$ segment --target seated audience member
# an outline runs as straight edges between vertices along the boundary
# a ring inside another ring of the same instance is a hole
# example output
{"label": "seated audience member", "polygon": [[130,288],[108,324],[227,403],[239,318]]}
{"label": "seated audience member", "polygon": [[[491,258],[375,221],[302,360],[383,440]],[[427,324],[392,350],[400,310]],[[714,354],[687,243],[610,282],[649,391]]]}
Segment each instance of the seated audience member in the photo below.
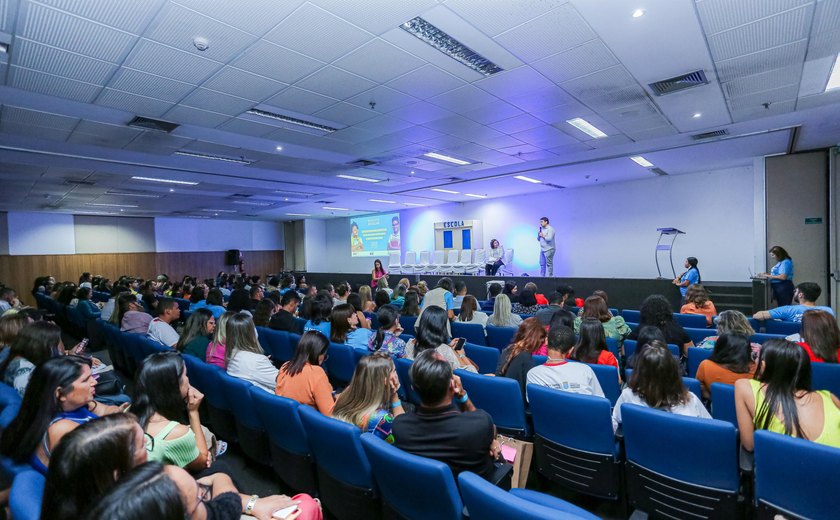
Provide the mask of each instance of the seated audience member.
{"label": "seated audience member", "polygon": [[208,294],[209,288],[205,285],[197,285],[192,291],[189,297],[190,304],[189,309],[190,311],[194,311],[200,308],[204,308],[206,305],[206,298]]}
{"label": "seated audience member", "polygon": [[384,289],[378,289],[374,295],[374,300],[375,310],[385,305],[391,304],[390,296]]}
{"label": "seated audience member", "polygon": [[[713,349],[718,338],[724,334],[738,334],[750,337],[756,333],[750,324],[746,315],[736,310],[727,310],[720,313],[715,320],[717,335],[707,337],[697,345],[700,348]],[[752,343],[753,359],[756,360],[761,346],[757,343]]]}
{"label": "seated audience member", "polygon": [[454,291],[453,304],[455,308],[460,308],[464,298],[467,294],[467,288],[466,283],[461,280],[459,280],[454,283]]}
{"label": "seated audience member", "polygon": [[712,418],[701,401],[695,394],[687,390],[682,380],[680,365],[664,343],[654,342],[642,351],[638,357],[636,367],[629,379],[628,384],[619,397],[613,410],[613,422],[615,427],[622,422],[621,413],[622,404],[628,403],[662,410],[680,415],[702,418]]}
{"label": "seated audience member", "polygon": [[[679,346],[681,350],[681,357],[686,358],[688,348],[694,346],[693,342],[680,324],[675,322],[673,318],[673,311],[669,302],[664,296],[656,294],[647,297],[643,302],[640,309],[640,327],[647,325],[658,327],[663,333],[667,344],[674,344]],[[629,339],[637,339],[638,332],[634,331],[629,335]]]}
{"label": "seated audience member", "polygon": [[65,435],[53,451],[45,482],[41,520],[77,520],[116,484],[118,480],[135,466],[147,462],[144,432],[133,413],[107,415],[82,424]]}
{"label": "seated audience member", "polygon": [[335,403],[327,374],[321,366],[327,356],[327,351],[330,344],[328,339],[321,333],[313,330],[304,333],[299,342],[292,360],[283,364],[276,381],[275,393],[280,396],[285,397],[314,408],[321,413],[327,416],[331,416]]}
{"label": "seated audience member", "polygon": [[90,300],[92,290],[86,287],[82,287],[77,290],[76,295],[78,301],[75,308],[81,313],[82,317],[86,320],[93,320],[101,318],[101,312],[98,306]]}
{"label": "seated audience member", "polygon": [[194,473],[205,470],[213,461],[200,421],[198,409],[203,398],[203,394],[190,385],[183,359],[175,352],[154,353],[145,359],[136,377],[132,412],[137,415],[139,422],[150,440],[146,445],[149,460],[176,465]]}
{"label": "seated audience member", "polygon": [[701,284],[694,284],[689,286],[686,292],[685,299],[686,303],[680,309],[680,314],[691,314],[704,315],[706,318],[707,326],[711,326],[717,313],[714,303],[710,300],[706,290]]}
{"label": "seated audience member", "polygon": [[262,327],[267,327],[274,312],[275,308],[274,302],[268,298],[264,298],[255,306],[253,319],[255,326]]}
{"label": "seated audience member", "polygon": [[358,318],[359,322],[357,326],[359,328],[370,329],[370,321],[362,310],[361,298],[359,294],[352,291],[348,296],[347,300],[347,304],[351,305]]}
{"label": "seated audience member", "polygon": [[228,302],[227,309],[234,312],[243,312],[251,313],[251,302],[248,290],[240,288],[232,291],[231,295]]}
{"label": "seated audience member", "polygon": [[387,277],[379,278],[376,288],[376,292],[384,291],[387,295],[389,299],[393,293],[393,289],[389,288],[389,283]]}
{"label": "seated audience member", "polygon": [[420,300],[424,299],[423,298],[429,290],[427,282],[423,280],[421,280],[416,283],[417,290]]}
{"label": "seated audience member", "polygon": [[159,315],[150,322],[147,333],[147,337],[165,346],[174,348],[180,337],[171,324],[177,321],[180,317],[180,310],[177,302],[173,299],[168,298],[159,300],[158,307]]}
{"label": "seated audience member", "polygon": [[487,324],[500,327],[518,327],[522,322],[522,318],[517,314],[512,313],[512,306],[509,297],[504,294],[499,294],[495,299],[493,313],[489,318]]}
{"label": "seated audience member", "polygon": [[548,358],[545,364],[534,367],[528,371],[525,384],[533,384],[547,387],[562,391],[604,397],[604,393],[592,368],[583,363],[568,363],[568,357],[575,345],[576,341],[574,331],[568,326],[559,325],[550,329],[548,336]]}
{"label": "seated audience member", "polygon": [[136,295],[129,293],[123,293],[118,298],[117,311],[112,317],[119,324],[121,332],[135,333],[145,335],[153,318],[136,299]]}
{"label": "seated audience member", "polygon": [[420,308],[419,304],[420,300],[419,293],[413,289],[406,292],[405,301],[399,313],[403,316],[413,316],[415,317],[420,315]]}
{"label": "seated audience member", "polygon": [[[599,320],[591,318],[586,318],[580,326],[580,338],[575,348],[572,356],[575,360],[586,363],[615,366],[618,371],[618,361],[613,353],[609,351],[606,342],[606,338],[602,324]],[[620,375],[618,379],[622,379]]]}
{"label": "seated audience member", "polygon": [[333,307],[346,303],[347,297],[350,292],[349,287],[345,284],[340,284],[335,291],[337,295],[333,299]]}
{"label": "seated audience member", "polygon": [[525,284],[524,289],[531,291],[534,293],[537,305],[541,306],[545,306],[549,303],[545,295],[539,293],[538,287],[535,282],[529,282]]}
{"label": "seated audience member", "polygon": [[511,345],[502,350],[496,370],[495,375],[514,379],[519,383],[523,398],[525,398],[526,377],[529,370],[535,366],[533,355],[544,346],[546,338],[546,329],[534,318],[527,318],[517,330]]}
{"label": "seated audience member", "polygon": [[362,328],[358,328],[359,322],[358,314],[352,305],[345,303],[334,307],[330,318],[331,328],[331,341],[336,343],[345,344],[352,347],[363,348],[367,348],[372,332],[368,329]]}
{"label": "seated audience member", "polygon": [[275,511],[296,505],[302,512],[297,518],[319,520],[323,517],[318,504],[307,495],[299,495],[294,499],[281,495],[260,498],[239,493],[229,476],[223,473],[218,473],[196,480],[184,470],[175,466],[165,466],[157,462],[147,462],[134,468],[119,480],[85,515],[85,520],[115,519],[124,520],[143,520],[149,518],[173,520],[180,519],[238,520],[245,514],[264,520],[270,520]]}
{"label": "seated audience member", "polygon": [[570,328],[574,330],[574,323],[576,316],[571,312],[567,310],[563,309],[558,309],[553,315],[549,324],[549,331],[553,328],[560,326],[565,326]]}
{"label": "seated audience member", "polygon": [[481,304],[481,311],[491,311],[494,309],[495,301],[496,297],[501,293],[503,289],[503,285],[498,283],[491,283],[488,288],[487,300]]}
{"label": "seated audience member", "polygon": [[734,385],[736,380],[752,378],[757,366],[753,361],[749,337],[737,334],[723,334],[716,342],[713,353],[709,358],[702,361],[697,369],[696,378],[700,381],[703,398],[708,400],[711,395],[711,383],[719,383]]}
{"label": "seated audience member", "polygon": [[397,393],[400,386],[394,363],[390,355],[380,353],[362,357],[357,364],[352,378],[347,388],[343,390],[336,400],[332,415],[336,419],[352,424],[360,428],[361,432],[369,432],[393,444],[391,428],[394,418],[405,412]]}
{"label": "seated audience member", "polygon": [[226,311],[217,321],[213,337],[206,350],[204,358],[207,363],[215,365],[224,370],[226,369],[226,332],[228,320],[237,313],[230,311]]}
{"label": "seated audience member", "polygon": [[625,322],[622,316],[613,316],[610,312],[606,302],[602,297],[596,295],[592,295],[585,300],[580,317],[575,318],[575,332],[579,334],[582,321],[588,319],[596,319],[601,323],[606,337],[617,340],[621,340],[630,335],[631,329]]}
{"label": "seated audience member", "polygon": [[398,311],[396,307],[392,305],[387,305],[380,308],[377,313],[376,317],[379,326],[374,334],[369,337],[368,348],[371,352],[386,352],[395,359],[404,358],[406,345],[405,341],[399,337],[402,334],[403,330],[400,324]]}
{"label": "seated audience member", "polygon": [[489,317],[485,312],[480,311],[477,299],[471,295],[466,295],[461,303],[459,315],[457,317],[457,321],[464,323],[469,323],[478,324],[484,327],[486,327]]}
{"label": "seated audience member", "polygon": [[803,313],[799,345],[807,352],[811,362],[822,363],[838,363],[838,356],[840,352],[840,329],[834,316],[825,311],[815,310],[810,310]]}
{"label": "seated audience member", "polygon": [[528,289],[523,289],[518,296],[518,301],[512,304],[512,313],[519,314],[533,315],[540,310],[541,310],[542,306],[537,304],[536,296],[534,292]]}
{"label": "seated audience member", "polygon": [[195,310],[186,321],[183,332],[180,337],[175,347],[179,352],[192,355],[200,359],[205,360],[206,352],[216,327],[216,322],[210,310],[206,308]]}
{"label": "seated audience member", "polygon": [[[439,279],[435,288],[427,292],[423,297],[421,304],[421,309],[420,318],[426,310],[431,307],[437,307],[445,310],[449,321],[454,320],[455,317],[454,312],[455,307],[454,302],[454,298],[452,294],[452,281],[449,277],[444,277]],[[415,325],[419,324],[419,317]]]}
{"label": "seated audience member", "polygon": [[20,302],[18,298],[15,290],[10,287],[3,287],[0,291],[0,315],[11,309],[20,307]]}
{"label": "seated audience member", "polygon": [[754,379],[743,379],[735,382],[735,402],[741,446],[748,451],[754,451],[754,431],[760,429],[797,437],[840,449],[840,399],[827,390],[811,391],[811,363],[805,350],[786,340],[774,339],[763,343]]}
{"label": "seated audience member", "polygon": [[[8,358],[10,352],[10,348],[19,335],[20,331],[29,324],[29,319],[24,315],[20,313],[16,313],[0,317],[0,364]],[[0,376],[5,376],[4,372],[0,371]]]}
{"label": "seated audience member", "polygon": [[226,310],[224,303],[224,298],[221,290],[217,288],[209,289],[205,303],[205,308],[210,311],[215,319],[218,319]]}
{"label": "seated audience member", "polygon": [[249,295],[250,301],[249,310],[253,311],[256,310],[256,306],[264,299],[264,292],[261,286],[254,284],[249,290]]}
{"label": "seated audience member", "polygon": [[503,288],[502,293],[508,297],[512,303],[516,303],[518,300],[519,290],[517,284],[513,281],[506,281]]}
{"label": "seated audience member", "polygon": [[239,312],[228,318],[225,328],[225,358],[226,370],[229,375],[247,381],[268,392],[273,392],[277,378],[278,371],[265,354],[258,341],[254,324],[251,316],[243,312]]}
{"label": "seated audience member", "polygon": [[810,282],[803,282],[796,286],[793,298],[794,305],[786,305],[755,313],[753,318],[759,320],[766,320],[771,319],[794,322],[801,322],[804,312],[811,310],[819,310],[824,311],[834,316],[834,312],[830,307],[818,306],[815,303],[820,296],[822,291],[818,284]]}
{"label": "seated audience member", "polygon": [[575,291],[573,287],[569,285],[564,284],[557,287],[556,291],[560,293],[563,298],[563,308],[574,313],[578,311],[577,307],[583,307],[583,299],[575,298]]}
{"label": "seated audience member", "polygon": [[412,385],[422,401],[415,413],[401,415],[395,418],[392,427],[395,446],[409,453],[438,460],[448,465],[456,478],[463,471],[470,471],[494,482],[495,464],[502,447],[495,439],[495,428],[492,418],[485,411],[476,409],[462,385],[459,377],[453,373],[450,363],[434,350],[427,350],[418,355],[410,370]]}
{"label": "seated audience member", "polygon": [[425,350],[435,350],[451,365],[453,370],[458,368],[477,373],[477,367],[465,354],[463,349],[457,351],[453,348],[458,344],[458,339],[452,339],[448,330],[448,318],[445,310],[441,307],[433,306],[427,308],[420,317],[420,322],[416,329],[416,337],[407,342],[405,357],[411,360]]}
{"label": "seated audience member", "polygon": [[664,334],[658,327],[647,325],[639,328],[636,343],[636,349],[633,355],[629,356],[626,360],[626,364],[627,368],[634,369],[637,360],[645,348],[657,341],[667,345]]}
{"label": "seated audience member", "polygon": [[331,330],[330,317],[333,306],[332,298],[324,291],[320,291],[312,301],[310,312],[309,319],[304,326],[303,331],[306,332],[313,330],[317,331],[329,338],[331,334]]}
{"label": "seated audience member", "polygon": [[0,454],[19,464],[28,462],[37,470],[46,474],[51,452],[64,435],[86,422],[99,416],[123,411],[125,407],[106,406],[93,400],[96,381],[92,375],[89,360],[76,356],[62,356],[46,360],[35,368],[23,399],[19,413],[3,432],[0,441]]}
{"label": "seated audience member", "polygon": [[295,312],[301,299],[299,294],[295,291],[288,291],[281,296],[279,310],[272,316],[269,322],[269,328],[275,330],[291,332],[296,332],[297,328],[295,318]]}
{"label": "seated audience member", "polygon": [[[5,384],[12,387],[23,397],[33,372],[35,368],[49,359],[60,356],[64,353],[60,347],[61,343],[61,331],[59,327],[51,322],[41,321],[24,326],[20,331],[9,349],[8,356],[0,366],[0,373]],[[9,319],[13,316],[3,316],[3,320]]]}
{"label": "seated audience member", "polygon": [[125,287],[120,285],[115,285],[110,291],[110,297],[108,300],[103,306],[100,312],[100,319],[110,322],[112,316],[116,310],[117,300],[120,294],[129,290]]}
{"label": "seated audience member", "polygon": [[361,301],[361,308],[362,312],[373,312],[376,307],[375,303],[373,302],[371,286],[367,285],[362,285],[359,289],[359,294]]}
{"label": "seated audience member", "polygon": [[391,304],[400,307],[404,304],[405,299],[405,295],[408,290],[405,286],[399,285],[395,288],[391,298]]}
{"label": "seated audience member", "polygon": [[552,317],[556,311],[563,309],[563,305],[564,301],[563,297],[560,293],[556,291],[548,295],[548,305],[535,313],[535,318],[544,326],[549,326]]}

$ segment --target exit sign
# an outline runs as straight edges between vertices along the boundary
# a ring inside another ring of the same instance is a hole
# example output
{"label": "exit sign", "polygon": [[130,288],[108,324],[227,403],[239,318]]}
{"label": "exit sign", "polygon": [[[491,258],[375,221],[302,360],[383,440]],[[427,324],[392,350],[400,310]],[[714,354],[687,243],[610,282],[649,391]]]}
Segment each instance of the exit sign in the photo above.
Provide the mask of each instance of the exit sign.
{"label": "exit sign", "polygon": [[805,218],[805,225],[822,224],[824,220],[820,217],[813,217],[809,218]]}

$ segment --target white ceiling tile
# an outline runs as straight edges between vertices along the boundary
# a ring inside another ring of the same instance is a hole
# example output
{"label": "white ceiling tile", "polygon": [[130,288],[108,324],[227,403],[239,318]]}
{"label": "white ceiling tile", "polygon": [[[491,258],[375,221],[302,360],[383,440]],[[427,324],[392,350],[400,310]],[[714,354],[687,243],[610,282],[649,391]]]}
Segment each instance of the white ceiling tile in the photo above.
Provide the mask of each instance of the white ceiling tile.
{"label": "white ceiling tile", "polygon": [[455,112],[463,113],[494,102],[498,100],[496,97],[472,85],[466,85],[464,86],[429,99],[430,102]]}
{"label": "white ceiling tile", "polygon": [[600,39],[595,39],[569,50],[552,55],[533,63],[534,68],[556,83],[560,83],[617,65],[619,62],[613,54]]}
{"label": "white ceiling tile", "polygon": [[715,61],[719,61],[743,55],[795,41],[807,38],[811,25],[813,10],[813,4],[804,7],[792,10],[723,32],[712,35],[707,38],[712,57]]}
{"label": "white ceiling tile", "polygon": [[89,103],[93,101],[101,90],[101,86],[63,78],[18,67],[12,66],[9,70],[8,84],[13,87],[21,89],[78,101]]}
{"label": "white ceiling tile", "polygon": [[398,131],[403,130],[412,126],[411,124],[403,120],[386,115],[377,115],[377,116],[360,123],[353,126],[358,129],[373,132],[379,135],[391,134]]}
{"label": "white ceiling tile", "polygon": [[833,0],[821,0],[817,2],[814,18],[814,24],[812,29],[813,33],[817,34],[828,31],[833,31],[840,27],[840,2]]}
{"label": "white ceiling tile", "polygon": [[545,149],[567,144],[575,144],[577,141],[568,135],[554,127],[549,125],[542,126],[511,134],[511,136],[524,142],[535,146],[541,148]]}
{"label": "white ceiling tile", "polygon": [[597,37],[595,33],[586,21],[578,12],[573,5],[569,3],[561,6],[541,16],[498,35],[495,40],[515,55],[526,62],[530,62],[580,45]]}
{"label": "white ceiling tile", "polygon": [[514,69],[501,72],[493,75],[487,78],[473,83],[476,86],[500,98],[506,99],[535,91],[552,86],[552,83],[538,72],[529,66],[521,66]]}
{"label": "white ceiling tile", "polygon": [[274,132],[276,127],[265,125],[250,121],[238,119],[233,119],[217,127],[220,130],[256,137],[263,137]]}
{"label": "white ceiling tile", "polygon": [[231,5],[230,0],[176,0],[182,5],[239,29],[255,35],[261,36],[290,14],[302,4],[305,0],[249,0],[242,2],[237,2],[235,6]]}
{"label": "white ceiling tile", "polygon": [[592,147],[584,143],[576,143],[574,144],[564,145],[548,149],[551,152],[561,156],[576,153],[588,151],[592,149]]}
{"label": "white ceiling tile", "polygon": [[95,104],[115,108],[138,115],[156,117],[163,115],[165,112],[174,106],[175,104],[143,96],[106,88],[98,97]]}
{"label": "white ceiling tile", "polygon": [[480,125],[473,121],[465,117],[458,115],[451,115],[451,116],[433,121],[424,124],[425,127],[447,134],[453,133],[459,130],[472,131],[480,127]]}
{"label": "white ceiling tile", "polygon": [[18,8],[18,0],[0,0],[0,31],[11,33],[13,29],[14,18]]}
{"label": "white ceiling tile", "polygon": [[650,102],[627,106],[617,109],[609,111],[602,111],[599,115],[608,121],[612,123],[619,121],[627,121],[654,116],[661,117],[655,106]]}
{"label": "white ceiling tile", "polygon": [[4,105],[0,114],[0,121],[4,122],[52,128],[59,130],[65,130],[69,131],[76,127],[79,121],[78,118],[67,117],[53,114],[6,105]]}
{"label": "white ceiling tile", "polygon": [[773,89],[788,85],[799,84],[802,71],[801,63],[780,69],[774,69],[763,73],[742,77],[723,84],[724,92],[727,97],[740,97],[749,95],[766,90]]}
{"label": "white ceiling tile", "polygon": [[[227,62],[239,54],[242,50],[256,41],[257,37],[229,26],[197,12],[174,3],[169,3],[163,8],[144,34],[146,38],[168,45],[177,49],[209,59],[221,62]],[[206,39],[209,45],[204,51],[199,51],[192,42],[197,36]]]}
{"label": "white ceiling tile", "polygon": [[348,127],[329,134],[329,139],[334,139],[355,144],[367,141],[376,137],[376,133],[370,131],[358,129],[354,127]]}
{"label": "white ceiling tile", "polygon": [[450,74],[431,64],[428,64],[422,67],[397,78],[389,82],[388,86],[421,99],[426,99],[464,85],[463,80]]}
{"label": "white ceiling tile", "polygon": [[112,125],[104,125],[87,121],[83,121],[80,125],[66,141],[70,143],[121,148],[128,144],[139,135],[142,131],[131,128]]}
{"label": "white ceiling tile", "polygon": [[194,85],[157,76],[126,68],[120,68],[108,86],[114,89],[172,102],[177,102],[196,88]]}
{"label": "white ceiling tile", "polygon": [[331,66],[327,66],[303,80],[297,83],[296,86],[338,99],[346,99],[356,95],[375,86],[375,83],[361,77]]}
{"label": "white ceiling tile", "polygon": [[230,65],[279,81],[290,84],[322,67],[323,63],[303,55],[270,43],[264,40],[260,40],[247,49],[241,57],[233,61]]}
{"label": "white ceiling tile", "polygon": [[499,121],[520,115],[524,112],[505,101],[499,101],[465,113],[464,116],[477,122],[486,125]]}
{"label": "white ceiling tile", "polygon": [[557,106],[546,109],[536,110],[530,114],[549,124],[554,124],[566,121],[578,117],[586,118],[593,111],[576,102]]}
{"label": "white ceiling tile", "polygon": [[722,61],[716,63],[719,80],[724,83],[737,78],[803,63],[807,48],[807,40],[799,41],[759,52]]}
{"label": "white ceiling tile", "polygon": [[209,111],[178,105],[169,110],[164,116],[164,119],[181,124],[186,124],[204,127],[215,127],[230,119],[230,116]]}
{"label": "white ceiling tile", "polygon": [[182,148],[192,141],[192,139],[159,132],[144,132],[124,148],[129,150],[150,153],[154,153],[168,155],[177,150]]}
{"label": "white ceiling tile", "polygon": [[835,58],[840,51],[840,25],[832,31],[825,31],[818,33],[812,33],[809,43],[807,59],[810,61],[826,57]]}
{"label": "white ceiling tile", "polygon": [[164,0],[132,0],[130,9],[126,10],[124,4],[110,0],[39,0],[39,2],[116,28],[134,34],[140,34],[164,2]]}
{"label": "white ceiling tile", "polygon": [[508,155],[520,157],[520,159],[523,154],[536,152],[541,149],[535,146],[525,143],[514,146],[502,148],[497,150]]}
{"label": "white ceiling tile", "polygon": [[511,136],[494,131],[496,135],[476,137],[472,137],[471,141],[491,149],[499,149],[523,144],[521,141]]}
{"label": "white ceiling tile", "polygon": [[276,94],[285,88],[286,84],[257,75],[232,67],[225,67],[201,86],[205,88],[232,95],[258,102]]}
{"label": "white ceiling tile", "polygon": [[348,53],[371,39],[373,35],[322,9],[307,2],[284,20],[275,28],[265,35],[265,39],[276,44],[325,62],[330,62]]}
{"label": "white ceiling tile", "polygon": [[497,166],[503,166],[522,162],[521,159],[503,153],[496,150],[488,150],[487,152],[476,154],[472,158],[483,163],[491,164]]}
{"label": "white ceiling tile", "polygon": [[632,141],[630,138],[624,135],[612,135],[604,138],[594,139],[585,142],[595,149],[601,148],[605,148],[617,145],[631,143]]}
{"label": "white ceiling tile", "polygon": [[418,143],[440,137],[444,134],[422,126],[411,126],[395,132],[391,134],[405,141],[413,143]]}
{"label": "white ceiling tile", "polygon": [[536,91],[526,95],[511,97],[507,99],[508,102],[525,111],[530,112],[547,109],[559,105],[573,103],[577,101],[560,87],[552,86],[547,88]]}
{"label": "white ceiling tile", "polygon": [[476,0],[448,0],[443,3],[449,8],[457,13],[470,23],[490,36],[496,35],[546,13],[550,10],[567,3],[569,0],[552,0],[519,2]]}
{"label": "white ceiling tile", "polygon": [[425,63],[423,61],[399,49],[395,46],[379,38],[371,41],[336,61],[334,65],[350,72],[380,83],[386,82],[420,67]]}
{"label": "white ceiling tile", "polygon": [[223,114],[232,116],[236,116],[254,107],[254,102],[241,98],[224,94],[201,88],[196,90],[184,99],[181,104],[195,108],[214,111]]}
{"label": "white ceiling tile", "polygon": [[740,122],[785,113],[794,110],[796,104],[796,100],[789,100],[771,104],[767,110],[762,106],[753,106],[742,110],[732,111],[732,119],[736,122]]}
{"label": "white ceiling tile", "polygon": [[659,115],[653,115],[651,116],[611,120],[610,123],[616,127],[620,131],[632,137],[636,133],[662,127],[670,127],[669,122]]}
{"label": "white ceiling tile", "polygon": [[647,95],[625,68],[619,65],[608,69],[563,83],[562,87],[569,93],[584,103],[596,110],[605,110],[648,101]]}
{"label": "white ceiling tile", "polygon": [[134,35],[57,10],[36,3],[26,2],[21,10],[22,19],[17,26],[22,28],[17,35],[62,49],[99,59],[116,63],[122,59],[138,38]]}
{"label": "white ceiling tile", "polygon": [[799,89],[799,85],[789,85],[779,88],[765,91],[748,96],[729,99],[728,103],[732,111],[758,110],[765,103],[773,104],[796,99],[798,94]]}
{"label": "white ceiling tile", "polygon": [[14,52],[12,56],[12,64],[43,72],[104,86],[117,69],[117,65],[104,61],[98,60],[37,43],[23,38],[17,38],[15,42]]}
{"label": "white ceiling tile", "polygon": [[197,84],[202,82],[221,67],[220,63],[207,59],[142,38],[135,47],[125,62],[124,66],[160,76],[188,83]]}
{"label": "white ceiling tile", "polygon": [[525,114],[518,116],[491,124],[491,127],[506,134],[512,134],[539,127],[544,125],[544,122],[528,114]]}
{"label": "white ceiling tile", "polygon": [[388,87],[381,85],[349,99],[346,102],[366,108],[370,108],[370,101],[375,102],[375,107],[373,108],[376,112],[385,113],[413,104],[419,101],[417,98],[397,91]]}
{"label": "white ceiling tile", "polygon": [[[422,142],[421,145],[427,147],[431,150],[437,150],[461,146],[468,144],[469,141],[450,135],[444,135]],[[440,163],[431,163],[434,165],[438,165]],[[429,171],[433,171],[440,168],[436,168]],[[427,163],[431,161],[423,161]],[[445,169],[445,165],[442,165]],[[424,169],[429,169],[428,167]]]}
{"label": "white ceiling tile", "polygon": [[340,100],[295,87],[290,87],[265,101],[265,104],[310,115],[314,113],[338,102]]}
{"label": "white ceiling tile", "polygon": [[746,0],[734,2],[730,0],[696,0],[697,9],[704,27],[707,34],[712,34],[770,16],[777,13],[811,3],[814,0]]}
{"label": "white ceiling tile", "polygon": [[344,125],[351,126],[377,116],[376,112],[369,109],[364,109],[348,103],[340,102],[317,112],[314,115],[321,118],[343,124]]}
{"label": "white ceiling tile", "polygon": [[797,110],[803,110],[840,103],[840,89],[836,89],[831,91],[805,97],[799,98],[796,106]]}
{"label": "white ceiling tile", "polygon": [[366,0],[364,9],[360,9],[356,3],[343,0],[312,0],[312,2],[363,29],[377,35],[398,26],[406,21],[420,15],[425,11],[437,5],[437,0],[401,0],[397,2],[390,0]]}
{"label": "white ceiling tile", "polygon": [[416,124],[421,124],[451,116],[454,113],[427,102],[420,102],[391,112],[388,114]]}

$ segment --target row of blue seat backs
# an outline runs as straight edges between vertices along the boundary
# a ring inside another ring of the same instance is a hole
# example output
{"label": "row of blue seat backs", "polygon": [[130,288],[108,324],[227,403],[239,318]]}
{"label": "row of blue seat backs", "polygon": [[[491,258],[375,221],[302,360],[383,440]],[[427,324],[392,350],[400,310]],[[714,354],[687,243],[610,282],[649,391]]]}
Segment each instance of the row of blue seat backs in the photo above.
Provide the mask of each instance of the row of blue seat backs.
{"label": "row of blue seat backs", "polygon": [[492,417],[495,425],[501,432],[521,438],[530,436],[531,430],[526,418],[524,403],[519,384],[516,380],[503,377],[490,377],[461,370],[458,374],[462,384],[476,408],[482,409]]}

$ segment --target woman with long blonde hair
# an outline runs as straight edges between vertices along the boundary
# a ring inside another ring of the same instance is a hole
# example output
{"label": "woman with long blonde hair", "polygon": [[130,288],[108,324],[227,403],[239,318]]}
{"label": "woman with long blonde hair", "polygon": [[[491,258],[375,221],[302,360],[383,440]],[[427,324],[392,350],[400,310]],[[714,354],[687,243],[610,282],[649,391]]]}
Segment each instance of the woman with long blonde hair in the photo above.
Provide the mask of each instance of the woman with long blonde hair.
{"label": "woman with long blonde hair", "polygon": [[369,432],[393,444],[393,436],[391,432],[393,418],[405,412],[397,393],[400,386],[393,359],[387,353],[376,353],[365,357],[359,361],[349,385],[339,396],[333,410],[333,418],[355,425],[363,432]]}
{"label": "woman with long blonde hair", "polygon": [[226,369],[226,335],[227,323],[230,318],[236,314],[234,311],[225,311],[219,318],[216,324],[212,341],[208,344],[205,355],[205,361],[210,364],[213,364],[223,369]]}
{"label": "woman with long blonde hair", "polygon": [[361,301],[361,312],[371,312],[375,309],[375,305],[373,301],[372,294],[372,288],[368,285],[362,285],[359,289],[358,293],[360,297]]}
{"label": "woman with long blonde hair", "polygon": [[489,318],[487,324],[490,325],[502,327],[518,327],[522,322],[522,318],[517,314],[512,314],[512,305],[510,299],[506,294],[502,293],[495,297],[493,313]]}

